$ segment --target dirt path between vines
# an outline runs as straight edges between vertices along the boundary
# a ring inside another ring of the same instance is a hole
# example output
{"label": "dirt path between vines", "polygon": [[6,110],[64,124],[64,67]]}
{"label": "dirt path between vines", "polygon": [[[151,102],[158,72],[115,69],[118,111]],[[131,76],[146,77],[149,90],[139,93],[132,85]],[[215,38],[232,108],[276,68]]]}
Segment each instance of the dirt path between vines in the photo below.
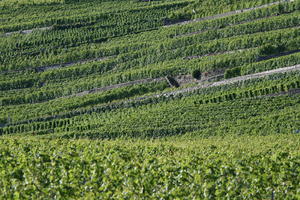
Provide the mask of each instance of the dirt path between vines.
{"label": "dirt path between vines", "polygon": [[[254,10],[268,7],[273,5],[277,5],[284,2],[294,2],[294,0],[280,0],[282,1],[278,1],[255,7],[237,10],[224,13],[210,16],[205,17],[191,20],[186,21],[172,24],[166,25],[163,27],[168,27],[176,25],[182,25],[197,22],[208,20],[216,19],[233,15],[237,14]],[[9,32],[4,33],[3,36],[9,36],[16,33],[25,34],[31,34],[32,32],[37,30],[44,31],[53,29],[52,25],[47,27],[36,28],[25,30],[21,30],[17,31]]]}
{"label": "dirt path between vines", "polygon": [[[182,22],[163,26],[168,27],[176,25],[181,25],[208,20],[221,18],[224,17],[229,16],[240,13],[258,9],[267,7],[285,2],[294,2],[294,0],[283,0],[275,2],[251,8],[238,10],[233,11],[221,14],[196,19]],[[83,64],[87,62],[94,61],[100,61],[105,59],[107,58],[92,58],[94,59],[81,60],[74,62],[65,63],[46,66],[38,67],[34,69],[38,72],[42,72],[50,69],[54,69],[58,68],[71,66],[77,64]],[[25,30],[16,31],[12,32],[8,32],[3,34],[4,36],[8,36],[17,33],[25,34],[29,34],[36,30],[42,30],[40,31],[50,30],[54,27],[50,26],[48,27],[44,27]],[[3,74],[11,72],[16,72],[25,71],[23,70],[14,70],[12,71],[4,71],[0,72],[0,74]],[[190,33],[176,36],[176,37],[185,36],[201,33],[199,32],[192,32],[194,33]],[[190,56],[186,58],[189,59],[197,58],[200,56]],[[28,69],[32,69],[34,68],[30,68]]]}
{"label": "dirt path between vines", "polygon": [[5,71],[1,71],[0,74],[12,73],[16,73],[21,72],[28,70],[34,70],[36,72],[40,73],[48,70],[62,68],[66,67],[70,67],[74,65],[81,64],[85,64],[90,62],[94,62],[107,60],[113,57],[114,56],[109,56],[107,57],[94,58],[88,59],[84,59],[82,60],[65,63],[50,65],[47,66],[33,67],[20,70],[13,70]]}
{"label": "dirt path between vines", "polygon": [[[178,90],[175,91],[162,93],[157,95],[153,95],[141,97],[136,98],[131,100],[127,100],[129,103],[130,101],[143,100],[149,98],[165,96],[165,97],[174,96],[185,93],[192,92],[199,89],[212,87],[224,85],[252,79],[259,78],[278,73],[283,73],[295,71],[300,71],[300,64],[294,66],[286,67],[272,70],[263,72],[236,77],[229,79],[224,80],[210,83],[200,84],[203,82],[223,75],[216,75],[212,77],[208,77],[207,79],[200,81],[194,79],[189,75],[183,75],[175,77],[178,82],[183,85],[193,83],[198,83],[199,85]],[[71,95],[62,97],[59,98],[69,98],[73,97],[82,96],[89,94],[106,91],[123,87],[132,86],[132,85],[141,84],[164,81],[166,79],[163,77],[159,78],[151,78],[143,79],[112,85],[85,91]]]}
{"label": "dirt path between vines", "polygon": [[36,68],[33,68],[37,71],[35,72],[43,72],[47,70],[55,69],[59,68],[68,67],[78,64],[84,64],[90,62],[103,61],[108,59],[112,57],[102,57],[100,58],[95,58],[87,59],[71,62],[59,64],[54,65],[44,66]]}
{"label": "dirt path between vines", "polygon": [[[167,98],[172,96],[176,96],[181,94],[193,92],[200,89],[213,87],[230,84],[257,78],[262,78],[273,74],[284,73],[289,72],[300,71],[300,64],[288,67],[286,67],[272,70],[243,76],[233,78],[215,82],[209,83],[204,84],[177,90],[176,91],[166,92],[159,94],[150,95],[122,101],[106,104],[108,105],[117,107],[131,102],[137,102],[148,99],[154,98],[158,98],[163,96]],[[60,118],[64,118],[78,115],[83,114],[82,112],[78,111],[70,111],[70,112],[39,118],[21,121],[17,122],[17,123],[5,125],[5,126],[9,126],[19,124],[30,123],[36,121],[46,121]],[[162,77],[157,79],[145,79],[144,82],[151,82],[154,80],[159,81],[164,79]],[[138,83],[142,83],[142,79],[137,81],[134,81],[122,84],[125,85],[134,84],[133,82]],[[92,109],[85,112],[84,113],[90,113],[95,112],[94,109]],[[114,86],[108,86],[105,88],[112,87]],[[299,93],[297,89],[295,93]],[[100,91],[101,89],[94,89]]]}
{"label": "dirt path between vines", "polygon": [[[79,96],[83,96],[89,94],[106,91],[123,87],[132,86],[132,85],[149,83],[154,82],[158,82],[166,80],[164,76],[159,78],[149,78],[131,81],[123,83],[120,83],[112,85],[96,88],[90,90],[86,90],[78,93],[66,96],[60,97],[58,98],[67,98]],[[220,70],[216,73],[217,72],[210,72],[214,74],[211,76],[206,77],[202,80],[203,81],[194,79],[191,75],[179,75],[173,78],[179,83],[179,85],[183,85],[193,83],[200,83],[204,81],[215,80],[213,79],[219,78],[223,76],[224,70]],[[300,52],[300,50],[295,50],[291,51],[285,52],[278,54],[260,58],[259,57],[258,61],[266,60],[272,58],[276,58],[282,56],[290,55],[291,54]],[[207,54],[209,55],[183,57],[183,59],[193,59],[207,56],[211,56],[213,54]],[[248,49],[242,49],[240,50],[217,53],[214,55],[229,53],[239,52],[247,50]],[[262,73],[262,74],[267,72],[262,72],[257,74],[256,74],[237,77],[236,78],[240,78],[241,77],[247,79],[248,79],[248,77],[256,76]],[[279,68],[284,71],[282,73],[286,71],[284,70],[289,70],[290,67]],[[271,73],[279,73],[276,71],[280,69],[277,69],[269,71]],[[225,82],[230,80],[232,79],[226,79],[228,80],[224,80]],[[236,79],[234,78],[233,78],[234,81]]]}
{"label": "dirt path between vines", "polygon": [[201,85],[193,87],[187,88],[181,90],[165,93],[159,95],[162,96],[167,96],[165,97],[171,96],[175,96],[183,93],[192,92],[203,88],[207,88],[219,86],[224,85],[231,84],[235,83],[252,79],[260,78],[268,76],[273,74],[291,72],[296,71],[300,71],[300,64],[299,63],[298,65],[287,67],[271,70],[254,74],[251,74],[243,76],[233,78],[220,81],[206,84]]}
{"label": "dirt path between vines", "polygon": [[121,83],[113,85],[105,86],[100,88],[96,88],[89,90],[78,93],[71,95],[63,97],[60,98],[68,98],[82,96],[89,94],[100,92],[104,92],[110,90],[119,88],[124,87],[130,86],[138,84],[143,84],[153,82],[159,82],[164,80],[164,78],[149,78],[145,79],[138,80],[122,83]]}
{"label": "dirt path between vines", "polygon": [[163,96],[165,97],[176,96],[181,94],[193,92],[200,89],[213,87],[231,84],[252,79],[261,78],[274,74],[281,73],[291,72],[296,71],[300,71],[300,64],[297,65],[288,67],[287,67],[271,70],[254,74],[247,75],[233,78],[220,81],[211,83],[204,84],[192,87],[190,87],[170,92],[167,92],[155,95],[151,95],[143,97],[139,97],[131,100],[123,101],[122,103],[137,101],[139,101],[151,98],[158,98]]}
{"label": "dirt path between vines", "polygon": [[34,31],[44,31],[53,29],[53,27],[51,26],[47,27],[35,28],[32,29],[24,30],[9,32],[3,34],[3,36],[8,36],[18,33],[23,34],[27,35],[25,34],[30,34]]}
{"label": "dirt path between vines", "polygon": [[168,27],[178,25],[183,25],[192,23],[196,22],[200,22],[203,21],[216,19],[225,17],[241,13],[246,12],[248,12],[254,10],[268,7],[273,5],[277,5],[281,3],[288,2],[294,2],[294,0],[285,0],[281,1],[278,1],[274,2],[259,6],[250,8],[242,9],[228,12],[211,16],[203,17],[204,18],[199,18],[191,20],[181,22],[168,25],[163,26],[166,27]]}

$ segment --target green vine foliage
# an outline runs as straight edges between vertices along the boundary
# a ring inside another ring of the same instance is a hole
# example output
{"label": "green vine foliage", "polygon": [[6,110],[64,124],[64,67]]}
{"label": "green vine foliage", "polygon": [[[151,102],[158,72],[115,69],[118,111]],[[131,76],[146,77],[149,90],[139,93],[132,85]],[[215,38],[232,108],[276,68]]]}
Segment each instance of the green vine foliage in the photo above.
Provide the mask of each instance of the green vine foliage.
{"label": "green vine foliage", "polygon": [[250,0],[150,0],[0,0],[0,199],[299,199],[300,153],[299,149],[300,117],[300,28],[300,1]]}

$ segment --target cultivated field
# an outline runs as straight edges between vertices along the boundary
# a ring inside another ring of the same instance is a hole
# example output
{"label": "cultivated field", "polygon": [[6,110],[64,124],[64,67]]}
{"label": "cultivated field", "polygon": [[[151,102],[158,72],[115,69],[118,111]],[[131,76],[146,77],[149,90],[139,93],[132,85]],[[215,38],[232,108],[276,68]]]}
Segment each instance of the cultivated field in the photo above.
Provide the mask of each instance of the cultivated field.
{"label": "cultivated field", "polygon": [[0,199],[232,199],[300,199],[300,10],[300,0],[222,0],[218,1],[204,0],[24,0],[0,0]]}

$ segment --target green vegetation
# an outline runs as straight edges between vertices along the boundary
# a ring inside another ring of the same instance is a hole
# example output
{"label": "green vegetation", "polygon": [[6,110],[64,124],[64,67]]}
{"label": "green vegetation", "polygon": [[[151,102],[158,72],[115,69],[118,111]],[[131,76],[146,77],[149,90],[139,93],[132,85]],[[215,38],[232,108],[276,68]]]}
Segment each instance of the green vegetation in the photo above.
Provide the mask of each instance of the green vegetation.
{"label": "green vegetation", "polygon": [[[300,140],[299,135],[277,135],[272,136],[241,136],[213,137],[205,139],[198,138],[171,138],[164,141],[156,140],[151,141],[137,140],[96,141],[84,140],[55,140],[17,137],[0,139],[0,145],[1,155],[0,168],[2,172],[0,176],[1,193],[0,197],[4,199],[23,198],[45,199],[85,198],[124,199],[128,198],[145,199],[154,198],[172,199],[176,198],[185,199],[196,197],[203,199],[221,199],[225,198],[252,199],[269,199],[273,197],[277,199],[295,199],[299,198],[299,150]],[[10,187],[12,182],[15,187]]]}
{"label": "green vegetation", "polygon": [[154,1],[130,0],[0,0],[0,199],[226,199],[299,199],[300,140],[300,1],[251,0],[164,0]]}

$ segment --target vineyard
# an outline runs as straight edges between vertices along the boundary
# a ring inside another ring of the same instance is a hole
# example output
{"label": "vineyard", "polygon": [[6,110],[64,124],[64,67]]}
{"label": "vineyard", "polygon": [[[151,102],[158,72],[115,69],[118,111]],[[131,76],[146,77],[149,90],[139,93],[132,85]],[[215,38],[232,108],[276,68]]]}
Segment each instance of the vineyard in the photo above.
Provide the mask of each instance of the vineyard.
{"label": "vineyard", "polygon": [[300,0],[151,0],[0,0],[0,199],[232,199],[300,199]]}

